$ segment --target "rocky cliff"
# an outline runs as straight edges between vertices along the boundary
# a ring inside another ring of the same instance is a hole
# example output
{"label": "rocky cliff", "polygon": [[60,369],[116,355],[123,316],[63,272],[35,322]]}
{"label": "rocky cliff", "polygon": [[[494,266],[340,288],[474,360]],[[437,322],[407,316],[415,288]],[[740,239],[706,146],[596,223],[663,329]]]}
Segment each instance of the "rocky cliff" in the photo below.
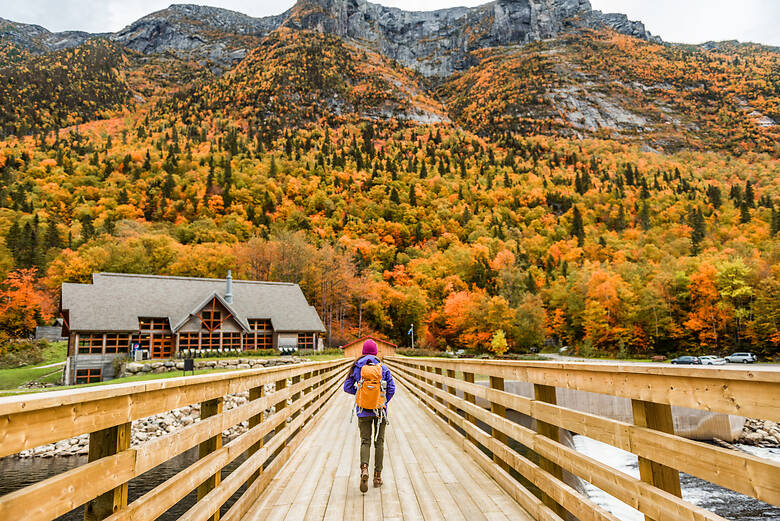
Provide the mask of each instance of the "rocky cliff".
{"label": "rocky cliff", "polygon": [[455,8],[422,12],[411,12],[358,0],[300,0],[291,10],[284,14],[284,25],[300,29],[311,29],[333,34],[359,42],[427,76],[447,76],[472,64],[471,51],[482,48],[528,43],[554,37],[570,28],[608,26],[620,32],[647,39],[652,38],[641,23],[629,21],[624,14],[605,14],[592,10],[589,0],[499,0],[472,8]]}
{"label": "rocky cliff", "polygon": [[[124,46],[145,54],[171,53],[209,65],[215,73],[223,72],[242,59],[268,34],[281,26],[336,35],[378,52],[426,76],[445,77],[474,64],[470,52],[482,48],[527,43],[551,38],[577,27],[610,27],[619,32],[646,39],[653,39],[641,22],[630,21],[623,14],[604,14],[591,8],[589,0],[498,0],[472,8],[455,8],[422,12],[410,12],[360,0],[299,0],[291,9],[279,15],[259,18],[224,9],[187,4],[175,5],[144,17],[109,37]],[[79,32],[52,33],[41,27],[2,21],[0,25],[0,40],[7,39],[32,52],[38,53],[78,45],[93,35]]]}
{"label": "rocky cliff", "polygon": [[40,53],[54,51],[78,46],[90,38],[96,36],[102,36],[102,34],[94,34],[78,31],[68,31],[56,33],[51,32],[41,26],[14,22],[0,18],[0,42],[8,42],[23,50],[34,53]]}

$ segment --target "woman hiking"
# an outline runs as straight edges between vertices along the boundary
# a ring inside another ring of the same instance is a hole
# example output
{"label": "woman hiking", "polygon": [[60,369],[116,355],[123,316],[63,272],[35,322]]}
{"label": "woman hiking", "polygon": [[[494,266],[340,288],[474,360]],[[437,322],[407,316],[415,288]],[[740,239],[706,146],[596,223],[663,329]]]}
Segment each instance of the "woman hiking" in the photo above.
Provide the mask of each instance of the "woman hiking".
{"label": "woman hiking", "polygon": [[385,429],[387,424],[387,404],[394,395],[395,387],[390,370],[377,359],[378,351],[376,341],[368,339],[363,344],[361,357],[355,362],[348,375],[344,384],[344,391],[356,396],[355,411],[357,415],[361,441],[360,456],[360,489],[364,494],[368,490],[370,450],[373,436],[375,450],[375,459],[373,485],[379,488],[382,484],[381,474],[383,465],[383,449]]}

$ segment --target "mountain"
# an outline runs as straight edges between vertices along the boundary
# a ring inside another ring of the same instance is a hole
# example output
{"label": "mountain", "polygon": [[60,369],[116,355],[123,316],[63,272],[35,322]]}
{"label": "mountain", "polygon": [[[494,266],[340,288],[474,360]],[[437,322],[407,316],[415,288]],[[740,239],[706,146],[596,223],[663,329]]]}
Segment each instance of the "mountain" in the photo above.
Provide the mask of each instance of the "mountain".
{"label": "mountain", "polygon": [[223,72],[242,59],[255,47],[259,44],[261,38],[280,25],[282,21],[282,17],[255,18],[236,12],[224,9],[186,4],[172,6],[144,17],[111,36],[113,40],[133,50],[146,54],[172,53],[180,58],[188,58],[206,63],[216,72]]}
{"label": "mountain", "polygon": [[93,36],[107,36],[130,49],[146,54],[171,53],[207,64],[214,72],[223,73],[258,45],[260,39],[281,26],[331,34],[354,41],[427,76],[443,77],[470,66],[469,52],[476,49],[511,44],[522,44],[554,37],[572,27],[608,27],[622,33],[657,41],[640,22],[629,21],[623,14],[606,14],[593,10],[588,0],[499,0],[473,8],[455,8],[424,12],[411,12],[358,0],[299,0],[292,8],[280,15],[256,18],[225,9],[188,4],[172,5],[168,8],[143,17],[117,33],[96,35],[80,32],[51,33],[42,27],[3,21],[0,25],[0,41],[11,41],[31,52],[38,53],[76,46]]}
{"label": "mountain", "polygon": [[605,15],[592,9],[589,0],[499,0],[472,8],[455,8],[424,12],[410,12],[358,0],[301,0],[289,11],[283,15],[286,19],[282,25],[294,28],[316,30],[350,39],[377,50],[389,57],[427,76],[444,77],[473,64],[469,52],[477,49],[514,44],[524,44],[554,37],[574,26],[607,27],[642,38],[653,38],[640,22],[631,22],[623,15]]}
{"label": "mountain", "polygon": [[[174,5],[140,19],[117,33],[106,35],[124,56],[106,61],[109,69],[117,61],[136,105],[153,97],[169,108],[172,102],[186,110],[186,95],[199,107],[275,120],[284,112],[287,125],[307,124],[322,118],[395,118],[425,122],[452,122],[481,135],[514,132],[560,135],[581,138],[595,135],[638,143],[656,150],[675,150],[683,148],[776,151],[780,134],[780,81],[776,74],[780,61],[777,49],[725,42],[700,46],[665,44],[627,16],[593,10],[588,0],[499,0],[475,7],[412,13],[359,0],[302,0],[278,16],[256,18],[225,9],[192,5]],[[51,33],[40,27],[4,21],[0,35],[0,64],[23,71],[36,57],[98,37],[84,33]],[[127,106],[107,103],[92,91],[83,96],[96,104],[95,114]],[[62,117],[13,127],[33,129],[63,122]]]}
{"label": "mountain", "polygon": [[187,111],[205,109],[242,118],[251,118],[276,128],[315,122],[325,117],[332,123],[358,118],[377,119],[396,118],[421,122],[439,122],[447,120],[446,109],[429,94],[419,75],[378,53],[365,49],[331,34],[281,27],[265,38],[244,60],[218,80],[201,84],[172,97],[172,111],[176,105]]}
{"label": "mountain", "polygon": [[80,45],[90,38],[103,35],[92,34],[80,31],[69,31],[53,33],[40,26],[15,22],[0,18],[0,42],[13,45],[19,49],[36,54],[70,48]]}
{"label": "mountain", "polygon": [[[39,282],[56,294],[62,282],[86,281],[97,271],[221,277],[231,268],[239,278],[298,282],[325,321],[335,345],[370,331],[403,342],[411,325],[425,347],[484,351],[500,329],[514,352],[546,344],[567,345],[580,354],[609,353],[619,356],[749,350],[767,357],[780,356],[780,251],[780,53],[777,48],[731,42],[679,45],[661,42],[624,16],[599,13],[585,0],[499,0],[479,7],[410,13],[356,0],[302,0],[280,16],[259,19],[220,9],[178,4],[145,17],[115,34],[52,33],[36,26],[3,22],[0,38],[0,281],[12,270],[36,268]],[[17,317],[0,315],[0,335]]]}

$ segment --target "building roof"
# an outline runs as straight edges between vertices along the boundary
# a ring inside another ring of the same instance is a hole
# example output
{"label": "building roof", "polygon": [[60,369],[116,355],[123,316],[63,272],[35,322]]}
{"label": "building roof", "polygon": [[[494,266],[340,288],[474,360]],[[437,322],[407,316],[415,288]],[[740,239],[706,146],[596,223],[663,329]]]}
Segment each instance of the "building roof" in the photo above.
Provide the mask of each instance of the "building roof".
{"label": "building roof", "polygon": [[[68,311],[70,329],[76,331],[135,331],[139,329],[138,317],[167,317],[172,328],[179,326],[215,295],[225,302],[226,280],[167,276],[107,273],[95,273],[91,284],[63,283],[61,308]],[[275,331],[325,332],[325,328],[314,307],[310,307],[298,284],[286,283],[232,280],[233,299],[229,306],[240,324],[246,327],[248,319],[270,319]]]}
{"label": "building roof", "polygon": [[387,340],[376,337],[371,335],[368,335],[348,343],[339,347],[342,349],[345,349],[350,346],[363,342],[368,339],[370,339],[387,344],[397,349],[398,347],[397,345]]}

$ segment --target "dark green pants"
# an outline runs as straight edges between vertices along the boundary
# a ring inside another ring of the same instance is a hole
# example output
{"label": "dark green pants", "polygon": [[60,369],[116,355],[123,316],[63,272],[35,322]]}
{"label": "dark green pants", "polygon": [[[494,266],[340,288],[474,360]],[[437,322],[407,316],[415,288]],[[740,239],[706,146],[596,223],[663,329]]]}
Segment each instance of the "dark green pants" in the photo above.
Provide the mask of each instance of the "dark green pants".
{"label": "dark green pants", "polygon": [[[377,417],[363,417],[358,419],[358,425],[361,439],[360,458],[361,464],[369,465],[371,444],[374,439],[374,434],[378,421]],[[385,429],[388,422],[384,421],[379,425],[378,434],[374,442],[375,448],[375,461],[374,470],[381,472],[383,467],[383,452]]]}

